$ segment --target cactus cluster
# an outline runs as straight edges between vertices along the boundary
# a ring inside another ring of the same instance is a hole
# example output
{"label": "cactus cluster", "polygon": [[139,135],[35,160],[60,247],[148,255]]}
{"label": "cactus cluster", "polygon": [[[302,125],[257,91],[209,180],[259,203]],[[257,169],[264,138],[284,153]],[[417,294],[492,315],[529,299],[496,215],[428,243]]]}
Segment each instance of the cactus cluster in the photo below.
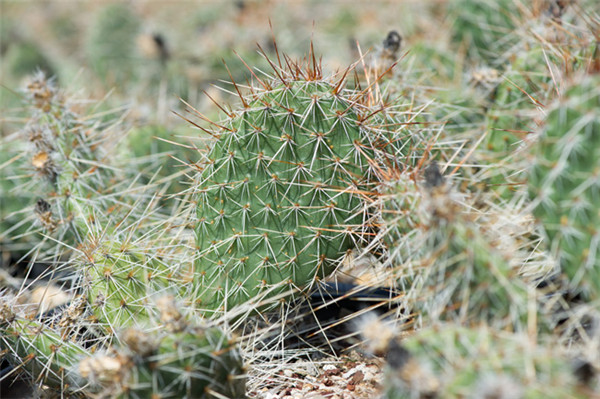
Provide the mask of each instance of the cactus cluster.
{"label": "cactus cluster", "polygon": [[527,283],[520,277],[510,258],[520,257],[517,247],[518,237],[512,236],[502,242],[494,230],[502,228],[497,219],[498,215],[491,212],[474,211],[472,200],[464,193],[460,193],[450,180],[441,173],[439,165],[434,161],[423,171],[416,170],[414,174],[422,178],[415,183],[401,179],[396,180],[394,188],[388,191],[384,199],[383,211],[385,228],[382,232],[382,239],[387,242],[387,261],[395,265],[398,278],[398,286],[407,293],[405,304],[409,311],[421,316],[425,324],[453,321],[461,325],[475,325],[483,322],[498,328],[513,328],[519,330],[526,326],[528,295]]}
{"label": "cactus cluster", "polygon": [[[449,34],[437,43],[412,43],[393,30],[372,58],[327,75],[312,48],[299,62],[279,53],[273,42],[274,57],[260,51],[272,72],[247,68],[251,81],[245,86],[231,82],[239,106],[219,106],[208,115],[192,108],[183,118],[196,129],[198,138],[178,150],[167,145],[178,133],[157,123],[128,130],[129,120],[80,104],[39,73],[25,89],[27,122],[19,132],[1,140],[20,154],[0,157],[2,201],[2,245],[30,263],[18,277],[1,273],[0,348],[9,376],[20,376],[47,393],[78,397],[157,398],[236,398],[268,395],[256,386],[275,383],[263,370],[281,371],[312,350],[324,352],[356,334],[329,341],[328,334],[369,307],[382,309],[392,331],[370,322],[368,339],[386,341],[376,352],[388,352],[383,398],[440,397],[582,398],[598,395],[597,327],[600,295],[598,213],[600,196],[597,136],[600,131],[600,71],[598,15],[570,2],[454,0],[441,7]],[[132,58],[141,20],[128,8],[116,5],[104,8],[88,39],[89,62],[105,83],[134,84],[139,77]],[[320,311],[354,298],[356,292],[382,292],[334,323],[320,321]],[[68,292],[66,304],[53,309],[30,293],[48,284]],[[296,353],[289,343],[291,325],[307,323],[307,317],[319,327],[304,325],[294,336],[310,346],[317,331],[328,345]],[[379,276],[370,280],[364,275],[353,291],[343,294],[340,288],[366,268]],[[41,275],[31,276],[34,265],[45,261],[49,267]],[[547,281],[565,281],[566,296]],[[405,44],[413,45],[410,57],[403,57]],[[568,319],[569,334],[559,325]]]}
{"label": "cactus cluster", "polygon": [[[209,133],[217,139],[198,165],[202,170],[195,182],[194,193],[197,210],[195,260],[176,261],[153,251],[161,240],[145,215],[135,213],[136,207],[153,205],[144,198],[147,187],[129,187],[116,201],[113,196],[118,169],[110,167],[101,147],[108,134],[99,124],[81,122],[82,118],[69,108],[55,88],[40,76],[30,87],[34,111],[29,125],[34,179],[42,193],[52,193],[52,202],[40,198],[36,203],[36,213],[45,234],[54,235],[71,253],[57,250],[56,254],[71,256],[67,267],[71,289],[83,295],[86,316],[74,330],[86,329],[100,335],[104,347],[117,338],[120,331],[127,328],[146,328],[153,318],[152,298],[164,292],[174,292],[184,305],[199,309],[204,316],[226,316],[229,309],[252,302],[255,309],[265,309],[264,303],[316,285],[336,268],[351,251],[369,243],[366,234],[374,221],[372,206],[383,166],[415,163],[419,156],[420,134],[409,132],[402,127],[415,117],[409,110],[399,112],[372,100],[370,90],[345,89],[348,71],[323,79],[320,65],[313,60],[306,65],[296,64],[287,71],[273,65],[277,78],[241,98],[244,109],[227,111],[225,121],[210,122],[219,129]],[[135,363],[131,356],[105,360],[84,360],[83,379],[102,372],[90,370],[97,366],[126,368],[126,364],[134,363],[134,381],[122,390],[140,389],[140,396],[170,386],[148,387],[149,381],[177,379],[166,371],[176,362],[185,369],[185,357],[178,351],[170,358],[173,342],[188,341],[195,332],[186,332],[176,340],[176,333],[160,338],[157,351],[168,360],[165,370],[144,371],[148,361]],[[203,386],[185,392],[193,398]],[[225,375],[211,375],[218,385]],[[74,338],[75,345],[85,346],[84,342]],[[170,241],[185,248],[184,242]],[[56,385],[58,379],[44,383]],[[41,351],[47,346],[42,338]]]}
{"label": "cactus cluster", "polygon": [[[468,61],[485,66],[475,70],[493,72],[471,81],[474,105],[462,111],[475,123],[469,125],[450,118],[452,134],[458,125],[472,129],[468,134],[454,135],[454,140],[468,139],[480,146],[471,152],[440,153],[441,145],[431,151],[431,158],[459,159],[458,167],[449,162],[441,163],[453,180],[440,174],[437,166],[420,165],[407,177],[392,176],[383,198],[383,240],[388,242],[389,263],[394,266],[397,286],[406,291],[407,315],[419,321],[417,329],[401,339],[398,329],[392,334],[398,337],[387,343],[388,367],[384,397],[588,397],[597,391],[597,358],[587,355],[584,374],[577,366],[580,354],[594,348],[597,331],[597,257],[594,213],[596,170],[594,135],[598,130],[598,84],[593,37],[595,29],[580,26],[570,34],[564,32],[580,24],[563,1],[514,9],[510,1],[496,4],[504,9],[503,15],[477,13],[477,27],[490,30],[489,18],[508,18],[504,22],[496,21],[504,40],[469,49]],[[554,260],[558,266],[559,280],[567,280],[567,287],[547,282],[545,275],[556,275]],[[516,212],[517,230],[503,230],[509,213]],[[439,99],[451,102],[438,108],[443,112],[458,104],[448,95]],[[528,31],[509,24],[526,16]],[[463,2],[462,7],[477,6],[493,9],[487,2]],[[460,165],[474,160],[484,167],[483,171]],[[480,32],[477,39],[493,38],[494,32]],[[573,24],[569,29],[557,23],[561,18]],[[534,228],[537,221],[542,233],[538,239]],[[477,189],[482,182],[493,190]],[[560,326],[568,319],[570,330]],[[564,339],[573,347],[561,347]]]}
{"label": "cactus cluster", "polygon": [[[156,317],[153,299],[177,289],[175,260],[168,249],[160,248],[161,234],[152,223],[158,223],[152,213],[156,203],[147,192],[150,187],[157,187],[151,180],[143,187],[127,181],[119,183],[118,177],[122,177],[118,161],[109,157],[110,126],[95,118],[82,114],[53,83],[38,74],[27,89],[31,117],[20,135],[28,152],[12,166],[28,172],[30,180],[12,188],[18,193],[30,189],[26,198],[33,202],[29,209],[35,219],[30,224],[31,231],[23,236],[31,238],[37,251],[32,261],[62,260],[41,275],[41,279],[52,281],[60,277],[62,287],[78,295],[67,308],[52,311],[53,315],[28,310],[32,306],[19,306],[28,292],[12,288],[15,298],[4,304],[1,331],[3,350],[17,375],[25,373],[37,386],[72,395],[92,395],[98,392],[117,392],[96,382],[89,364],[114,368],[102,371],[114,375],[131,373],[133,380],[122,381],[121,397],[146,397],[151,394],[172,394],[178,397],[207,397],[213,393],[233,397],[243,396],[245,382],[242,362],[234,343],[230,343],[227,334],[218,328],[198,328],[189,326],[172,304],[160,312],[181,319],[181,328],[175,333],[157,337],[152,360],[121,356],[103,363],[89,358],[90,351],[107,352],[118,339],[118,334],[128,328],[136,328],[139,335],[152,334],[172,321]],[[187,379],[180,377],[181,371],[190,373]],[[165,365],[155,369],[156,362]]]}
{"label": "cactus cluster", "polygon": [[110,195],[116,187],[115,174],[108,161],[108,152],[113,144],[106,146],[111,138],[110,132],[101,120],[82,117],[52,82],[40,74],[28,84],[27,92],[29,103],[33,110],[27,126],[21,133],[21,140],[30,142],[26,158],[29,164],[21,163],[22,172],[33,177],[18,191],[28,191],[37,196],[35,208],[35,212],[43,229],[69,245],[75,245],[83,240],[83,234],[94,224],[95,214],[104,215],[111,205]]}

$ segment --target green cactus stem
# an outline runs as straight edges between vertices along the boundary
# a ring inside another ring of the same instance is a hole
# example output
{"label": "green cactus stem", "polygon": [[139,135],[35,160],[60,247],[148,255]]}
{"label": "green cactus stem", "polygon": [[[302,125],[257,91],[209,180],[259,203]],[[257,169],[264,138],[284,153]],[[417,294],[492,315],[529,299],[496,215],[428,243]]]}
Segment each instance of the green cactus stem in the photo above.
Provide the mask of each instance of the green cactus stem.
{"label": "green cactus stem", "polygon": [[153,328],[147,331],[138,329],[127,329],[121,335],[122,345],[114,350],[114,355],[103,354],[85,359],[79,365],[79,370],[85,378],[89,378],[103,386],[103,392],[113,397],[132,399],[138,399],[154,397],[172,397],[193,399],[212,398],[245,398],[245,372],[240,354],[234,342],[220,329],[195,326],[189,323],[178,310],[172,297],[167,296],[158,299],[155,304],[160,313],[160,329]]}
{"label": "green cactus stem", "polygon": [[[196,228],[198,256],[194,278],[201,308],[209,312],[227,309],[246,302],[252,298],[269,297],[310,286],[333,271],[348,251],[363,239],[362,234],[368,227],[367,201],[384,148],[399,159],[404,156],[409,159],[413,139],[391,131],[398,130],[408,136],[401,128],[402,119],[382,104],[369,106],[367,93],[343,89],[343,79],[322,78],[319,66],[305,67],[293,65],[287,73],[274,65],[277,78],[241,96],[243,109],[228,112],[226,120],[216,124],[215,143],[206,157],[204,168],[198,180],[197,208],[198,220]],[[395,133],[397,142],[391,138]]]}
{"label": "green cactus stem", "polygon": [[584,294],[587,299],[594,301],[600,300],[600,252],[598,226],[600,222],[600,214],[598,207],[600,195],[599,165],[600,115],[600,80],[598,76],[588,76],[572,84],[560,99],[549,107],[543,128],[537,141],[532,148],[533,162],[529,172],[528,184],[530,196],[535,205],[534,214],[543,225],[551,248],[558,259],[560,269],[569,279],[573,289]]}
{"label": "green cactus stem", "polygon": [[467,328],[451,324],[445,324],[423,330],[401,341],[393,340],[389,346],[388,366],[384,388],[384,399],[437,397],[452,398],[479,397],[540,399],[545,398],[586,398],[591,393],[577,383],[569,357],[551,342],[531,343],[531,337],[523,333],[518,334],[493,330],[486,326]]}

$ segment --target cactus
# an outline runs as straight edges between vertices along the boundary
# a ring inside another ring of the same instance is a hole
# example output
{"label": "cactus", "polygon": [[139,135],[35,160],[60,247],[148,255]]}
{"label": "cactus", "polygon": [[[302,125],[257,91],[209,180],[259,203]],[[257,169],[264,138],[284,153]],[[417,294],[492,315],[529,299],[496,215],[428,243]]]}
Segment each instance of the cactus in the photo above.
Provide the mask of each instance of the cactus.
{"label": "cactus", "polygon": [[452,0],[448,6],[448,17],[451,22],[451,36],[454,43],[464,46],[468,57],[475,62],[495,66],[502,61],[502,53],[511,46],[516,38],[511,34],[518,25],[518,15],[513,0],[502,0],[493,2],[486,0]]}
{"label": "cactus", "polygon": [[[31,174],[31,180],[11,189],[16,194],[35,201],[30,217],[35,217],[38,231],[55,239],[57,244],[38,242],[38,250],[47,249],[47,254],[41,253],[36,260],[46,261],[46,254],[53,260],[71,258],[71,262],[64,267],[70,271],[72,280],[81,282],[99,320],[112,326],[129,325],[124,321],[137,315],[137,306],[150,294],[166,287],[167,267],[158,260],[157,250],[153,250],[153,256],[148,255],[149,247],[157,243],[141,243],[139,238],[146,234],[145,223],[153,203],[144,199],[147,187],[136,187],[124,178],[116,166],[119,161],[108,157],[109,149],[104,148],[113,137],[105,124],[96,118],[80,114],[52,82],[39,75],[29,84],[28,91],[32,116],[26,129],[21,132],[21,141],[28,140],[30,157],[22,157],[20,166]],[[35,242],[36,234],[25,234],[20,240],[28,239]],[[135,208],[149,206],[141,215]],[[26,213],[24,208],[18,215]],[[135,159],[128,159],[135,165]],[[121,177],[122,183],[116,182]]]}
{"label": "cactus", "polygon": [[[88,354],[88,349],[74,339],[78,333],[77,329],[72,329],[67,317],[58,320],[59,329],[55,329],[38,318],[18,314],[13,311],[14,305],[9,306],[9,303],[2,303],[0,311],[0,349],[5,353],[9,362],[16,368],[26,372],[36,385],[45,385],[59,392],[73,392],[79,390],[84,384],[72,366]],[[80,314],[76,305],[70,308],[71,314]],[[68,310],[65,315],[69,314]]]}
{"label": "cactus", "polygon": [[[159,313],[159,324],[147,318],[145,330],[139,327],[125,330],[121,333],[122,346],[111,349],[111,355],[105,350],[101,350],[104,340],[85,341],[80,328],[80,319],[84,310],[85,299],[76,300],[56,318],[47,320],[14,313],[7,304],[2,304],[0,326],[0,348],[14,368],[29,375],[37,385],[46,387],[61,394],[93,396],[99,393],[121,398],[175,397],[188,398],[208,398],[213,397],[242,398],[245,394],[244,368],[237,345],[219,328],[192,326],[176,307],[172,297],[160,297],[155,303]],[[90,357],[90,352],[98,352]]]}
{"label": "cactus", "polygon": [[[29,211],[30,236],[41,232],[56,239],[53,257],[83,244],[89,234],[93,237],[116,233],[110,229],[135,221],[136,237],[142,236],[145,232],[143,221],[148,218],[140,216],[140,212],[148,212],[157,205],[152,201],[149,191],[160,187],[156,185],[141,186],[133,179],[126,179],[128,175],[138,179],[140,173],[133,168],[138,162],[132,158],[127,160],[127,174],[123,169],[124,161],[113,155],[118,144],[115,118],[81,111],[80,105],[60,90],[51,79],[39,74],[29,83],[26,94],[29,116],[26,127],[20,131],[20,141],[26,143],[27,156],[19,157],[11,168],[19,174],[20,185],[10,189],[17,195],[22,195],[31,200],[29,210],[22,203],[23,213]],[[136,210],[149,207],[143,211]]]}
{"label": "cactus", "polygon": [[[103,146],[111,138],[101,120],[93,116],[82,115],[77,108],[78,104],[74,102],[58,89],[53,79],[47,79],[43,73],[38,73],[31,79],[24,93],[26,107],[22,119],[26,121],[25,127],[3,140],[3,144],[15,152],[3,154],[0,168],[2,175],[2,218],[3,228],[0,235],[3,245],[4,257],[10,252],[14,259],[38,261],[58,260],[82,242],[89,231],[99,228],[97,222],[112,210],[115,218],[124,215],[119,210],[127,207],[122,199],[109,196],[112,190],[120,190],[114,179],[116,168],[108,166]],[[4,224],[13,222],[12,227]]]}
{"label": "cactus", "polygon": [[[384,214],[388,213],[383,239],[391,243],[389,253],[400,278],[399,285],[405,290],[415,313],[421,315],[425,324],[441,321],[454,321],[462,325],[477,324],[484,322],[495,327],[521,329],[526,323],[528,295],[526,283],[518,276],[518,271],[509,264],[506,248],[499,248],[492,234],[494,215],[477,214],[461,203],[470,201],[465,194],[461,196],[442,175],[436,163],[432,163],[424,172],[425,178],[424,184],[420,186],[412,182],[399,180],[399,184],[392,193],[384,197]],[[515,238],[507,237],[509,242]]]}
{"label": "cactus", "polygon": [[401,149],[393,156],[411,158],[410,151],[413,138],[405,138],[398,134],[396,143],[388,131],[403,122],[387,109],[365,106],[366,93],[348,91],[342,88],[342,82],[322,78],[318,65],[304,70],[294,64],[287,74],[274,66],[278,79],[270,83],[262,82],[263,88],[254,88],[250,95],[242,96],[243,110],[229,112],[226,120],[217,125],[216,142],[206,158],[205,167],[199,179],[197,199],[198,208],[197,241],[199,256],[195,266],[195,291],[199,293],[200,306],[209,311],[228,309],[256,297],[271,296],[298,288],[303,289],[332,272],[348,250],[356,246],[367,221],[365,201],[369,196],[370,180],[375,178],[374,165],[382,156],[378,154],[386,143],[391,154],[393,144]]}
{"label": "cactus", "polygon": [[[40,75],[30,84],[28,91],[32,116],[21,138],[28,138],[31,157],[22,157],[29,163],[20,167],[33,169],[32,180],[15,190],[20,193],[28,185],[41,196],[35,204],[36,217],[46,235],[56,237],[55,257],[68,262],[56,270],[68,270],[69,287],[79,293],[80,317],[74,317],[65,328],[62,318],[69,316],[69,311],[58,311],[61,320],[40,321],[44,316],[32,320],[11,315],[0,329],[4,349],[10,352],[9,360],[16,368],[20,364],[49,388],[66,393],[96,394],[99,386],[87,384],[92,375],[73,371],[71,365],[84,357],[91,344],[96,351],[104,352],[119,332],[126,328],[136,328],[141,336],[153,321],[155,309],[149,306],[155,296],[166,291],[183,291],[177,261],[169,254],[185,250],[161,247],[168,241],[168,247],[181,245],[183,241],[171,235],[162,241],[166,233],[156,226],[166,223],[146,214],[152,212],[153,202],[143,198],[146,192],[157,185],[150,181],[147,187],[135,187],[134,183],[125,181],[127,188],[120,190],[117,181],[119,160],[106,158],[103,147],[110,138],[104,124],[93,117],[86,118],[74,110],[68,99],[49,81]],[[236,346],[219,329],[206,329],[189,326],[181,320],[181,328],[159,336],[154,332],[156,344],[152,356],[128,353],[132,356],[106,360],[100,366],[113,368],[105,372],[115,376],[118,370],[132,377],[119,388],[121,397],[147,397],[155,393],[171,394],[178,397],[210,397],[214,394],[236,398],[244,395],[243,367]],[[128,158],[132,165],[138,164],[134,158]],[[96,363],[88,359],[88,369]],[[157,224],[146,228],[147,221]]]}
{"label": "cactus", "polygon": [[[28,143],[31,156],[19,157],[20,167],[30,171],[30,180],[13,189],[16,194],[27,193],[26,198],[37,198],[31,216],[35,217],[42,237],[52,237],[54,240],[42,240],[29,246],[40,252],[32,254],[33,260],[54,261],[49,272],[41,278],[65,278],[65,285],[82,294],[84,310],[93,317],[80,320],[78,325],[102,334],[97,342],[110,340],[115,332],[128,326],[147,323],[149,316],[147,304],[152,294],[166,289],[170,281],[167,277],[177,266],[166,266],[161,257],[165,250],[155,248],[161,240],[161,233],[153,234],[152,239],[144,238],[148,231],[144,224],[153,218],[145,214],[152,211],[152,202],[143,198],[146,188],[135,188],[132,182],[124,180],[125,189],[115,180],[119,170],[108,163],[103,147],[111,137],[103,123],[96,118],[82,116],[52,82],[40,75],[28,85],[29,110],[32,115],[20,138]],[[49,352],[50,345],[57,346],[61,333],[49,325],[43,325],[35,320],[31,322],[10,323],[3,332],[12,337],[22,336],[30,351],[24,354],[20,347],[15,346],[14,357],[38,353],[39,359],[48,362],[47,368],[52,371],[55,385],[63,379],[56,373],[69,360],[56,355],[54,359]],[[69,336],[74,346],[83,346],[82,336]],[[45,364],[32,362],[38,372]],[[146,208],[141,214],[135,207]],[[38,238],[37,234],[29,234],[25,236]]]}
{"label": "cactus", "polygon": [[548,109],[543,128],[532,149],[532,165],[529,171],[528,182],[530,196],[535,205],[534,214],[542,223],[551,247],[558,260],[560,269],[568,278],[574,290],[582,293],[588,300],[595,301],[600,299],[600,250],[598,244],[598,234],[595,228],[599,221],[598,203],[599,187],[597,175],[599,169],[597,147],[600,129],[600,79],[596,76],[589,76],[573,83],[559,100]]}
{"label": "cactus", "polygon": [[531,343],[532,338],[526,334],[497,331],[485,326],[467,328],[450,324],[443,324],[419,332],[399,342],[396,338],[390,341],[387,367],[384,398],[391,399],[422,397],[436,397],[453,398],[476,397],[521,398],[535,399],[542,398],[586,398],[591,393],[579,384],[571,365],[572,360],[552,342]]}
{"label": "cactus", "polygon": [[536,128],[533,117],[537,107],[542,106],[551,95],[554,89],[550,73],[546,64],[542,47],[537,47],[518,57],[512,64],[510,70],[504,73],[502,80],[495,91],[490,109],[487,114],[489,135],[485,143],[486,149],[496,154],[500,159],[512,152],[515,144],[523,140],[527,134],[533,132]]}
{"label": "cactus", "polygon": [[[410,52],[391,34],[374,65],[366,55],[362,78],[352,68],[324,76],[312,53],[298,64],[286,56],[244,55],[259,67],[250,70],[244,61],[234,61],[230,78],[252,77],[247,86],[231,85],[240,98],[240,107],[209,110],[195,126],[209,134],[193,142],[208,146],[174,155],[190,167],[187,171],[162,155],[177,149],[151,137],[174,138],[179,126],[138,126],[126,136],[128,120],[95,113],[61,92],[45,78],[34,79],[26,94],[32,116],[10,155],[0,154],[2,214],[9,216],[0,237],[10,250],[24,249],[33,259],[53,262],[40,279],[0,273],[1,296],[16,295],[16,302],[0,309],[0,349],[13,368],[25,371],[37,385],[66,396],[137,398],[153,397],[236,398],[245,395],[243,355],[250,361],[250,396],[261,396],[252,387],[295,377],[287,372],[271,377],[304,353],[321,349],[315,336],[323,336],[333,351],[354,337],[331,338],[340,323],[357,318],[355,312],[333,322],[319,318],[353,293],[340,293],[346,271],[386,287],[356,287],[355,292],[385,292],[386,298],[368,295],[372,307],[383,310],[397,328],[413,328],[403,340],[390,340],[386,397],[585,397],[597,388],[590,383],[581,388],[560,346],[567,335],[550,336],[540,308],[555,309],[562,300],[551,285],[542,305],[528,284],[553,266],[541,256],[546,245],[527,229],[533,225],[522,183],[526,164],[517,162],[535,136],[535,111],[544,109],[582,69],[597,70],[594,15],[585,13],[592,1],[567,8],[563,1],[453,0],[433,11],[447,14],[451,32],[431,32],[425,21],[415,19],[401,29]],[[585,300],[598,301],[597,208],[595,134],[598,129],[598,78],[589,76],[564,93],[564,99],[547,108],[545,126],[534,146],[528,182],[530,198],[564,275]],[[132,9],[119,4],[103,8],[85,43],[89,63],[103,83],[122,89],[122,96],[153,91],[164,99],[176,84],[185,86],[180,93],[195,94],[195,85],[185,85],[186,64],[224,72],[218,57],[192,57],[176,33],[150,33],[146,55],[134,47],[142,22]],[[25,314],[17,304],[29,300],[28,287],[42,285],[45,278],[74,294],[74,303],[51,314]],[[240,4],[235,16],[239,24],[247,24],[263,4]],[[239,34],[227,31],[222,40],[239,47]],[[571,352],[593,348],[568,337]],[[511,191],[487,190],[483,182],[515,188]],[[576,328],[589,333],[588,312]],[[228,328],[242,329],[243,337],[232,339]],[[392,73],[386,68],[398,59],[402,70]],[[196,173],[185,187],[176,179]],[[319,302],[299,307],[297,297]],[[0,50],[9,55],[18,48],[12,45]],[[319,327],[306,326],[308,318],[317,320]],[[430,163],[443,163],[446,175]],[[150,61],[142,65],[134,59],[139,55]],[[267,63],[272,67],[271,76],[262,72]],[[210,19],[207,29],[222,27]],[[415,42],[428,37],[431,44]],[[354,74],[354,85],[345,83]]]}
{"label": "cactus", "polygon": [[110,137],[100,126],[101,122],[92,118],[86,120],[76,112],[52,81],[39,74],[28,85],[28,94],[32,115],[27,127],[21,132],[30,143],[29,165],[21,165],[33,177],[28,184],[29,188],[21,187],[20,191],[29,191],[35,193],[38,197],[36,212],[44,230],[71,246],[80,243],[94,221],[95,214],[101,215],[111,206],[104,199],[112,187],[113,170],[106,165],[102,147]]}
{"label": "cactus", "polygon": [[106,326],[109,334],[125,327],[147,323],[149,317],[148,306],[151,296],[168,288],[173,282],[172,275],[174,270],[155,254],[150,256],[151,250],[144,250],[139,243],[120,243],[116,237],[112,236],[110,242],[101,239],[96,246],[90,245],[85,249],[86,257],[74,262],[83,275],[83,282],[82,287],[92,308],[96,321]]}
{"label": "cactus", "polygon": [[158,299],[156,305],[160,313],[160,322],[165,331],[152,329],[147,332],[137,329],[127,329],[121,335],[122,346],[114,349],[114,355],[102,354],[87,358],[79,364],[79,370],[83,376],[101,385],[104,392],[113,397],[133,399],[156,397],[173,397],[195,399],[218,397],[229,398],[245,398],[245,384],[244,369],[240,355],[235,345],[224,332],[217,328],[209,328],[190,325],[175,305],[173,298],[167,296]]}
{"label": "cactus", "polygon": [[[561,70],[565,76],[576,74],[589,67],[597,44],[582,46],[569,41],[570,35],[549,44],[543,40],[548,41],[552,40],[552,33],[544,32],[545,36],[531,43],[527,42],[523,38],[518,48],[513,50],[510,67],[502,73],[502,80],[496,88],[489,102],[487,116],[487,126],[491,133],[485,143],[487,149],[496,154],[499,160],[514,151],[513,147],[520,142],[528,135],[537,130],[535,119],[538,110],[548,104],[555,97],[561,88]],[[584,37],[594,33],[584,31]],[[572,23],[577,27],[577,21]],[[545,20],[540,17],[541,23]]]}
{"label": "cactus", "polygon": [[[529,21],[527,26],[535,35],[523,30],[514,33],[516,43],[505,56],[511,65],[506,64],[504,70],[498,69],[500,80],[495,88],[485,101],[485,120],[486,135],[482,143],[481,160],[492,166],[482,174],[487,179],[488,185],[506,199],[512,198],[515,191],[519,192],[525,178],[523,168],[517,167],[520,155],[540,124],[538,113],[556,98],[571,75],[579,73],[592,65],[595,47],[594,31],[586,26],[585,18],[580,15],[568,13],[567,2],[550,2],[542,7],[532,5],[525,18]],[[504,167],[496,167],[499,163]]]}
{"label": "cactus", "polygon": [[456,220],[443,223],[428,236],[431,253],[426,269],[422,287],[418,291],[419,303],[423,310],[424,317],[435,320],[454,320],[461,324],[485,322],[499,328],[522,328],[526,325],[527,307],[527,287],[518,275],[518,271],[511,268],[506,255],[490,244],[482,233],[481,228],[472,222]]}
{"label": "cactus", "polygon": [[140,22],[138,16],[134,14],[131,8],[124,4],[113,4],[104,7],[99,13],[90,29],[87,41],[86,52],[92,68],[101,79],[110,86],[128,83],[136,76],[136,38],[140,29]]}

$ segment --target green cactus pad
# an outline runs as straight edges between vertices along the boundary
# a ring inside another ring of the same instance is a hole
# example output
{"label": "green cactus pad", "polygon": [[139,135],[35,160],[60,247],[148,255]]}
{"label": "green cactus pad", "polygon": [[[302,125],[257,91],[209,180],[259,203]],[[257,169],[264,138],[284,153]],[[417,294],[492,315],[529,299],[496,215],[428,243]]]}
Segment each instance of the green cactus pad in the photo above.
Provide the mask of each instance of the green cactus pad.
{"label": "green cactus pad", "polygon": [[120,246],[114,241],[97,248],[89,262],[81,262],[86,272],[86,282],[84,286],[95,316],[99,322],[107,324],[111,331],[133,325],[137,323],[146,324],[149,316],[148,305],[152,295],[163,290],[168,286],[172,273],[167,266],[161,260],[138,248],[129,248],[125,245]]}
{"label": "green cactus pad", "polygon": [[245,382],[242,359],[235,346],[231,344],[224,333],[218,329],[192,329],[186,331],[169,334],[162,338],[155,352],[150,356],[139,359],[125,388],[121,398],[136,399],[155,397],[173,397],[195,399],[218,397],[235,398],[245,398]]}
{"label": "green cactus pad", "polygon": [[199,258],[196,263],[195,278],[201,307],[208,310],[221,310],[238,305],[269,291],[271,296],[295,288],[302,288],[331,273],[365,228],[366,215],[365,198],[369,196],[369,177],[376,147],[380,145],[386,131],[398,121],[375,117],[376,122],[364,118],[369,113],[377,114],[382,109],[370,110],[359,105],[362,93],[347,93],[331,81],[319,79],[291,79],[275,87],[253,93],[243,100],[245,109],[231,113],[215,135],[219,137],[207,157],[205,168],[199,180],[197,238]]}
{"label": "green cactus pad", "polygon": [[481,228],[472,222],[464,221],[452,221],[438,227],[431,232],[428,243],[431,257],[425,273],[422,290],[419,295],[421,305],[426,316],[430,318],[456,321],[464,324],[485,322],[500,328],[521,328],[526,325],[527,311],[527,287],[518,275],[518,271],[511,268],[507,259],[500,251],[487,241]]}
{"label": "green cactus pad", "polygon": [[442,175],[436,163],[431,163],[422,173],[425,178],[423,184],[410,180],[408,176],[398,179],[388,195],[384,196],[384,220],[383,239],[387,242],[390,261],[397,269],[397,285],[406,291],[406,305],[411,304],[413,313],[421,315],[423,323],[427,325],[441,321],[454,321],[462,325],[485,323],[500,328],[519,329],[526,325],[528,296],[528,290],[517,269],[511,267],[505,248],[500,249],[488,231],[494,231],[494,215],[477,214],[467,205],[471,201],[466,193],[459,193]]}
{"label": "green cactus pad", "polygon": [[543,399],[541,398],[586,398],[589,393],[579,386],[571,368],[571,360],[551,343],[532,343],[529,335],[496,331],[484,326],[473,328],[467,328],[449,324],[444,324],[436,327],[423,330],[404,340],[389,355],[402,355],[403,361],[388,359],[395,367],[388,367],[384,399],[437,397],[452,398],[479,397]]}
{"label": "green cactus pad", "polygon": [[600,213],[598,209],[600,194],[600,182],[598,175],[600,168],[600,79],[596,76],[586,78],[570,87],[561,99],[548,110],[544,128],[533,149],[534,159],[529,175],[528,181],[530,196],[537,205],[533,213],[543,224],[548,239],[559,260],[560,268],[570,279],[573,287],[583,291],[590,300],[600,299],[600,248],[598,241],[597,227],[600,223]]}
{"label": "green cactus pad", "polygon": [[81,380],[78,375],[71,367],[87,354],[86,349],[79,343],[74,341],[72,335],[63,330],[62,334],[34,318],[30,319],[15,315],[6,309],[1,309],[2,314],[0,322],[0,350],[7,352],[7,359],[16,367],[24,370],[38,383],[42,383],[54,390],[62,392],[67,392],[80,386]]}

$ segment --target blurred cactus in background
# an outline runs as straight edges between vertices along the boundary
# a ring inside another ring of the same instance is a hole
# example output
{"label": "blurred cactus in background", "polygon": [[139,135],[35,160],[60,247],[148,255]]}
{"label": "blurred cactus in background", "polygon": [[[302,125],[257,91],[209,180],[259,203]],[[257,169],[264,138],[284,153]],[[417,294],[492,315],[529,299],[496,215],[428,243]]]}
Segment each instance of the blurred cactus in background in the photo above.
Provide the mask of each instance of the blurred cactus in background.
{"label": "blurred cactus in background", "polygon": [[452,41],[465,52],[468,58],[478,62],[482,61],[489,65],[495,65],[502,61],[503,54],[513,43],[514,37],[511,33],[518,24],[517,16],[519,11],[515,6],[515,2],[511,0],[490,1],[486,0],[451,0],[448,5],[448,16],[451,26]]}
{"label": "blurred cactus in background", "polygon": [[91,66],[96,73],[110,86],[128,84],[137,79],[136,73],[140,59],[136,51],[136,39],[140,29],[140,21],[130,7],[123,4],[115,3],[104,7],[98,15],[91,28],[87,40],[86,52]]}
{"label": "blurred cactus in background", "polygon": [[142,185],[151,181],[158,181],[165,185],[166,189],[165,195],[181,193],[190,188],[190,184],[185,176],[191,163],[198,162],[198,151],[195,147],[198,143],[192,140],[195,133],[192,129],[177,128],[173,129],[160,125],[148,125],[133,128],[127,134],[126,145],[126,154],[120,155],[125,158],[136,159],[139,163],[136,172],[142,175],[138,177]]}
{"label": "blurred cactus in background", "polygon": [[400,343],[391,340],[389,347],[385,399],[395,399],[413,397],[433,397],[460,398],[466,396],[508,398],[587,398],[589,393],[577,378],[567,355],[550,342],[542,344],[532,342],[530,335],[491,329],[485,325],[471,328],[461,327],[454,324],[442,324],[433,328],[426,329]]}
{"label": "blurred cactus in background", "polygon": [[600,92],[599,87],[600,81],[596,75],[576,79],[548,109],[543,128],[532,150],[532,164],[529,174],[528,184],[530,195],[535,206],[534,214],[542,222],[551,249],[558,259],[560,270],[568,277],[572,289],[581,292],[586,299],[595,303],[599,298],[600,291],[598,271],[599,265],[596,227],[598,214],[596,206],[599,194],[597,181],[598,161],[596,140],[600,131]]}

